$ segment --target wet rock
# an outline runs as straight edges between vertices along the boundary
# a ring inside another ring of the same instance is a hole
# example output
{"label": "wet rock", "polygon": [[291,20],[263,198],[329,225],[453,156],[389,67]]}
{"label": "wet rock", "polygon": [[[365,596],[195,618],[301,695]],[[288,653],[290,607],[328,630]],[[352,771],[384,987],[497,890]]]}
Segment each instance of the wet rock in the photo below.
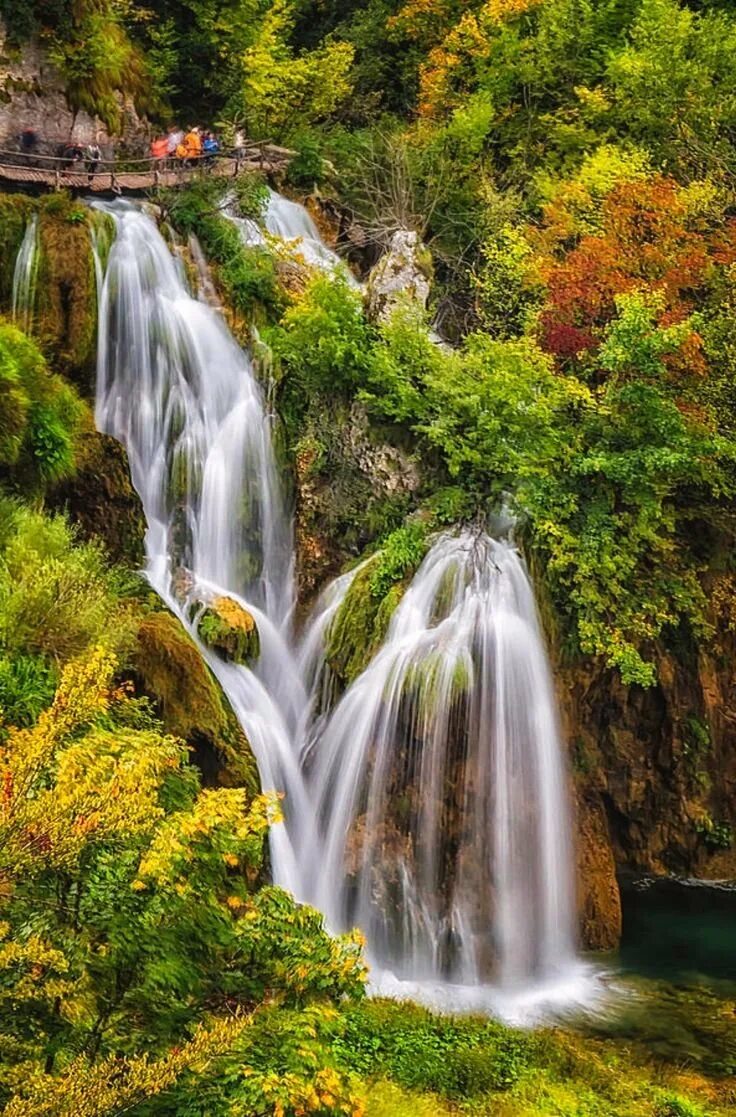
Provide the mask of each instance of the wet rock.
{"label": "wet rock", "polygon": [[619,943],[622,927],[622,911],[614,857],[605,812],[599,802],[582,799],[577,804],[577,872],[579,927],[581,942],[585,949],[604,951],[615,949]]}
{"label": "wet rock", "polygon": [[251,613],[230,597],[221,596],[213,599],[201,615],[198,628],[199,637],[206,645],[219,653],[227,660],[243,665],[250,665],[256,661],[260,653],[260,639],[256,623]]}
{"label": "wet rock", "polygon": [[431,255],[413,230],[402,229],[394,233],[387,251],[372,270],[368,278],[365,298],[367,315],[375,322],[386,321],[397,307],[408,300],[426,308],[430,292],[432,269]]}

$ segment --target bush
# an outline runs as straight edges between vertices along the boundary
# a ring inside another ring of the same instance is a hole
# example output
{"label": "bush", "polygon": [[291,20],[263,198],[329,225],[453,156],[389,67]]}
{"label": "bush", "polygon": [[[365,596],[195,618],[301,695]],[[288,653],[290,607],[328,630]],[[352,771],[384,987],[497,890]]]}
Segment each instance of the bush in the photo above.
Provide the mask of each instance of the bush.
{"label": "bush", "polygon": [[0,468],[4,466],[13,484],[20,489],[36,490],[71,476],[75,467],[76,438],[81,428],[86,409],[74,389],[59,377],[51,374],[36,343],[15,327],[0,320]]}
{"label": "bush", "polygon": [[374,1001],[346,1010],[344,1028],[335,1042],[337,1054],[344,1064],[365,1077],[387,1077],[408,1090],[432,1092],[449,1099],[471,1099],[493,1091],[505,1091],[512,1087],[530,1064],[533,1057],[534,1038],[492,1021],[438,1016],[414,1005],[383,1001]]}
{"label": "bush", "polygon": [[134,628],[131,611],[124,600],[132,585],[129,576],[108,567],[102,549],[96,544],[79,542],[63,516],[49,518],[26,509],[9,512],[6,507],[0,511],[12,521],[0,559],[0,650],[11,656],[42,656],[52,663],[64,663],[80,653],[93,642],[103,642],[118,653],[131,647]]}

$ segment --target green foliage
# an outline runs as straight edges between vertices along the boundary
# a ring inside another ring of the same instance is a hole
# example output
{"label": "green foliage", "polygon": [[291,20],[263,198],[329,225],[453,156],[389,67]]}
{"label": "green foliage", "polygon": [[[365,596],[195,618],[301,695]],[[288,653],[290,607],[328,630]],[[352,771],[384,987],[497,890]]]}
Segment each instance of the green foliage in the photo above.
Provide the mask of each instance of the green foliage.
{"label": "green foliage", "polygon": [[293,21],[290,0],[275,0],[266,12],[253,42],[243,54],[243,86],[230,101],[230,109],[242,114],[249,132],[256,138],[284,139],[295,129],[329,118],[351,93],[350,73],[354,52],[351,44],[330,39],[313,51],[294,52],[288,41]]}
{"label": "green foliage", "polygon": [[[355,576],[341,606],[332,622],[327,636],[326,659],[337,677],[345,686],[351,683],[366,667],[383,643],[387,632],[391,617],[403,594],[405,587],[404,583],[391,584],[383,596],[378,596],[373,591],[373,576],[380,558],[380,553],[367,562]],[[385,583],[389,580],[384,577],[380,582]]]}
{"label": "green foliage", "polygon": [[0,320],[0,470],[4,466],[10,479],[18,488],[34,491],[70,476],[75,468],[75,438],[86,410],[73,388],[60,378],[51,374],[36,343],[15,327]]}
{"label": "green foliage", "polygon": [[[223,180],[203,179],[163,198],[173,222],[183,234],[196,234],[208,259],[214,266],[216,278],[224,290],[229,304],[236,313],[250,319],[260,311],[272,316],[284,309],[284,295],[278,281],[277,263],[272,254],[264,249],[244,245],[236,226],[221,214],[219,205],[228,186]],[[252,216],[259,213],[265,197],[262,178],[245,176],[237,189],[237,199],[243,216]]]}
{"label": "green foliage", "polygon": [[[107,1056],[117,1058],[117,1096],[111,1082],[100,1095],[91,1084],[73,1112],[94,1115],[115,1111],[126,1098],[128,1063],[138,1102],[159,1092],[134,1061],[142,1054],[171,1059],[206,1013],[215,1016],[243,1019],[217,1054],[228,1057],[225,1076],[207,1058],[178,1066],[165,1082],[170,1088],[181,1078],[184,1103],[172,1112],[194,1112],[195,1099],[224,1090],[223,1105],[205,1112],[229,1112],[233,1102],[257,1111],[295,1114],[306,1097],[317,1096],[324,1117],[333,1113],[331,1098],[341,1098],[349,1114],[355,1110],[348,1079],[334,1067],[326,1045],[334,1017],[328,1006],[362,995],[365,974],[358,937],[328,938],[320,915],[275,888],[254,890],[268,827],[280,818],[273,798],[248,799],[243,789],[200,790],[195,770],[187,764],[182,744],[153,725],[134,730],[126,706],[131,700],[112,687],[116,663],[106,650],[97,647],[65,667],[51,707],[26,731],[12,731],[0,756],[0,866],[3,882],[0,958],[0,1032],[5,1050],[12,1046],[13,1066],[0,1066],[0,1096],[16,1114],[69,1112],[62,1104],[41,1109],[41,1099],[76,1057],[97,1064],[103,1077]],[[248,1022],[248,1014],[268,996],[273,1008]],[[106,1109],[85,1108],[97,1097],[106,1099]],[[280,1002],[296,1011],[280,1017],[276,1005]],[[237,1036],[247,1025],[248,1041],[238,1047]]]}
{"label": "green foliage", "polygon": [[386,1001],[375,1001],[347,1010],[344,1027],[334,1047],[346,1065],[367,1077],[389,1077],[408,1090],[430,1091],[451,1099],[471,1099],[493,1091],[505,1091],[512,1087],[528,1067],[534,1053],[534,1039],[493,1022],[438,1016],[418,1007]]}
{"label": "green foliage", "polygon": [[734,835],[733,828],[727,821],[713,820],[710,816],[706,816],[697,822],[695,827],[696,831],[701,837],[705,846],[711,851],[732,849],[734,842]]}
{"label": "green foliage", "polygon": [[13,513],[10,529],[3,532],[5,542],[0,555],[0,647],[8,655],[43,656],[53,663],[64,663],[80,653],[94,641],[102,641],[111,649],[121,652],[130,647],[132,638],[132,619],[125,598],[130,586],[130,576],[108,566],[101,548],[97,544],[78,542],[64,517],[46,518],[38,513],[20,508]]}
{"label": "green foliage", "polygon": [[58,680],[58,674],[53,664],[43,655],[4,655],[0,656],[0,725],[13,725],[21,728],[28,727],[51,702]]}

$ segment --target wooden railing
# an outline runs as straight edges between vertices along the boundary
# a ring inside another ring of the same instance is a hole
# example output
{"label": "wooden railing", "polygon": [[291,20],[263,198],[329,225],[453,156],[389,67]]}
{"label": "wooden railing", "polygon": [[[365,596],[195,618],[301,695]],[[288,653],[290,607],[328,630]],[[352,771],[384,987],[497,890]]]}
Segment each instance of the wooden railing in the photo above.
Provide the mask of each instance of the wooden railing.
{"label": "wooden railing", "polygon": [[47,186],[56,189],[86,189],[91,192],[119,194],[147,190],[159,186],[176,187],[201,174],[236,177],[241,171],[259,170],[265,173],[283,169],[295,153],[288,149],[264,142],[249,142],[237,151],[205,154],[197,158],[183,160],[175,157],[156,159],[151,157],[90,160],[85,154],[78,160],[68,154],[54,155],[0,149],[0,180],[22,184]]}

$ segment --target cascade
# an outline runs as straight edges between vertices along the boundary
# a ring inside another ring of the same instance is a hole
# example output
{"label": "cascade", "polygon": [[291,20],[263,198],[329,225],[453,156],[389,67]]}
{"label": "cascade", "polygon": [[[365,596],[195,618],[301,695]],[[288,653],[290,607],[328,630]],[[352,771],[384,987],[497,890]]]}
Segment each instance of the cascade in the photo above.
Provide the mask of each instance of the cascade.
{"label": "cascade", "polygon": [[[99,267],[99,322],[96,415],[97,426],[126,445],[133,481],[142,501],[147,524],[146,541],[147,574],[151,584],[196,637],[197,603],[225,594],[251,612],[260,633],[261,655],[255,671],[222,660],[200,643],[200,650],[225,689],[254,750],[264,790],[285,791],[294,820],[308,818],[304,786],[292,742],[307,700],[290,648],[289,631],[294,601],[291,526],[271,443],[269,416],[247,355],[238,347],[216,310],[189,294],[182,271],[150,216],[122,201],[96,204],[114,221],[116,233],[104,271]],[[300,895],[289,826],[272,829],[272,859],[276,881]]]}
{"label": "cascade", "polygon": [[[275,881],[323,909],[333,931],[357,924],[366,934],[375,987],[443,1005],[505,1011],[504,998],[520,990],[536,1000],[576,995],[574,913],[569,815],[551,682],[530,583],[514,546],[470,531],[437,539],[394,613],[385,644],[342,697],[324,654],[329,630],[357,571],[342,576],[325,589],[297,646],[292,629],[294,594],[292,526],[271,443],[270,412],[248,356],[238,347],[216,309],[191,295],[181,266],[149,216],[125,202],[93,203],[115,223],[115,237],[105,264],[98,253],[99,325],[96,419],[99,427],[124,443],[147,520],[147,578],[195,637],[203,604],[220,594],[232,597],[256,618],[262,655],[253,670],[219,658],[200,641],[200,650],[222,685],[253,747],[263,787],[285,793],[286,825],[272,828],[271,857]],[[271,204],[294,220],[293,203]]]}
{"label": "cascade", "polygon": [[28,221],[23,239],[16,259],[13,276],[12,295],[12,318],[23,330],[28,331],[32,324],[34,310],[38,264],[38,216],[34,213]]}
{"label": "cascade", "polygon": [[250,246],[268,247],[268,235],[282,241],[304,259],[308,265],[330,271],[338,270],[353,284],[357,286],[357,281],[338,255],[324,243],[313,219],[304,207],[286,198],[269,188],[267,200],[260,223],[249,218],[241,218],[233,214],[226,201],[223,213],[238,226],[244,243]]}
{"label": "cascade", "polygon": [[320,872],[311,897],[336,928],[356,924],[365,931],[373,966],[422,996],[422,987],[481,993],[494,987],[502,993],[564,981],[574,969],[575,945],[571,843],[565,780],[552,686],[531,585],[514,546],[468,531],[438,538],[395,611],[383,648],[339,701],[312,752],[311,783],[321,826]]}

